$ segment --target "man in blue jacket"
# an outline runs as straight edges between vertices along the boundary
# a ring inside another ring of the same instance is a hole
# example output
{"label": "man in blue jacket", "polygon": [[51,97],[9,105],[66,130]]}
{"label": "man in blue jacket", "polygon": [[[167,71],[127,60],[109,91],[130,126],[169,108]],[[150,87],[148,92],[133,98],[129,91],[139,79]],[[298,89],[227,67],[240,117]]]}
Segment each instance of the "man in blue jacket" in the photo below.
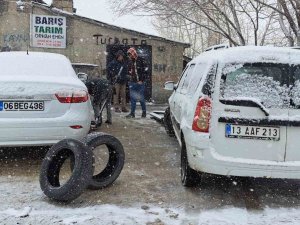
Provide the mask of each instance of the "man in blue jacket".
{"label": "man in blue jacket", "polygon": [[[126,93],[127,75],[128,69],[127,65],[124,60],[124,54],[122,50],[119,50],[116,54],[116,58],[108,64],[107,71],[107,78],[111,83],[111,84],[115,89],[115,94],[113,98],[114,108],[115,108],[115,112],[128,112],[127,108],[126,107]],[[120,105],[120,101],[121,103],[121,108]]]}

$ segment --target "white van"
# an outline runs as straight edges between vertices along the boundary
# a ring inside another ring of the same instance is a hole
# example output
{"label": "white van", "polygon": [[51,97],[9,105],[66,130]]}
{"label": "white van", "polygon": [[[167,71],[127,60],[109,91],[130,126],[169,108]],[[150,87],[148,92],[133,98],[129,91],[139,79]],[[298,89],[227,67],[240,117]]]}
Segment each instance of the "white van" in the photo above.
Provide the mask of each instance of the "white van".
{"label": "white van", "polygon": [[165,118],[166,125],[170,124],[173,126],[167,126],[169,135],[175,134],[181,146],[181,179],[184,186],[191,186],[199,182],[201,172],[223,175],[300,179],[300,51],[292,49],[271,47],[237,47],[222,50],[205,52],[190,62],[185,69],[177,85],[170,81],[165,84],[165,89],[174,89],[173,93],[169,99],[169,107],[166,111]]}

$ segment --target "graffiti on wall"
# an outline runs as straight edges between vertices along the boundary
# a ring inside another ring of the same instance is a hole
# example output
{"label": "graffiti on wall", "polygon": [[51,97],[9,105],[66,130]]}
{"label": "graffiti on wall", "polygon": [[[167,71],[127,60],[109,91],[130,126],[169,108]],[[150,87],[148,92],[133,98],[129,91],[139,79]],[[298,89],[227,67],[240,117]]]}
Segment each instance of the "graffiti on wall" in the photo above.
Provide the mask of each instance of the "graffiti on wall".
{"label": "graffiti on wall", "polygon": [[162,72],[165,73],[166,71],[167,65],[165,64],[154,64],[154,71],[158,72]]}
{"label": "graffiti on wall", "polygon": [[9,34],[4,34],[2,38],[3,44],[3,46],[0,46],[0,50],[3,51],[8,51],[13,50],[17,51],[21,50],[23,46],[27,46],[29,43],[30,38],[29,34],[25,34],[23,33],[17,34],[7,33]]}
{"label": "graffiti on wall", "polygon": [[140,39],[134,37],[128,38],[123,38],[121,39],[117,37],[105,36],[101,34],[96,34],[92,36],[96,39],[96,45],[108,45],[112,44],[117,45],[147,45],[147,40],[143,39],[138,40]]}
{"label": "graffiti on wall", "polygon": [[19,42],[17,43],[23,42],[27,43],[27,42],[29,39],[29,34],[5,34],[4,36],[3,34],[4,43],[15,42]]}

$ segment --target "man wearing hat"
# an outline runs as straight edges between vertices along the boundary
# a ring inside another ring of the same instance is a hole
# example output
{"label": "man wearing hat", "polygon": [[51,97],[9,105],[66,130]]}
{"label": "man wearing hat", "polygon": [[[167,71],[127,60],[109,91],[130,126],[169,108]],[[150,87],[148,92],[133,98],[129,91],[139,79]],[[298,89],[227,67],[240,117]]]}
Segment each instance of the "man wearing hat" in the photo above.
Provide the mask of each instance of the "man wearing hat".
{"label": "man wearing hat", "polygon": [[130,47],[127,52],[129,60],[128,65],[128,73],[130,78],[129,83],[130,96],[131,108],[130,114],[127,115],[126,118],[135,118],[136,102],[138,101],[140,102],[142,109],[142,113],[141,117],[144,118],[146,117],[146,109],[145,96],[144,98],[145,92],[145,81],[148,70],[148,68],[143,58],[139,57],[135,49],[136,48]]}
{"label": "man wearing hat", "polygon": [[[111,61],[108,65],[107,70],[107,78],[115,89],[115,93],[113,98],[114,108],[115,108],[115,112],[128,112],[127,108],[126,107],[126,90],[127,76],[127,72],[128,70],[127,65],[124,60],[124,54],[122,50],[119,50],[116,54],[116,55],[115,59]],[[120,100],[121,102],[121,108],[120,105]]]}

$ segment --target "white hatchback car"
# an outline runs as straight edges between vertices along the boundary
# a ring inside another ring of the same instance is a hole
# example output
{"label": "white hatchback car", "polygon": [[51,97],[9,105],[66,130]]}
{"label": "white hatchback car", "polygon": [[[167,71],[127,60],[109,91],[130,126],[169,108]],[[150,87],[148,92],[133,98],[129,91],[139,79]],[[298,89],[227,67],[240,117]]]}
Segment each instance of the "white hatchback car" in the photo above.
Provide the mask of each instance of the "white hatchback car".
{"label": "white hatchback car", "polygon": [[49,53],[23,52],[2,52],[0,56],[0,146],[17,146],[52,145],[65,138],[83,139],[89,131],[93,115],[91,103],[85,85],[79,80],[74,71],[69,60],[63,55]]}
{"label": "white hatchback car", "polygon": [[221,175],[300,179],[300,50],[271,47],[237,47],[222,50],[205,52],[190,62],[185,69],[178,84],[170,82],[165,84],[166,89],[175,89],[169,100],[169,107],[166,111],[165,119],[169,135],[174,132],[182,148],[181,159],[181,179],[184,186],[191,186],[200,181],[199,172],[203,172]]}

